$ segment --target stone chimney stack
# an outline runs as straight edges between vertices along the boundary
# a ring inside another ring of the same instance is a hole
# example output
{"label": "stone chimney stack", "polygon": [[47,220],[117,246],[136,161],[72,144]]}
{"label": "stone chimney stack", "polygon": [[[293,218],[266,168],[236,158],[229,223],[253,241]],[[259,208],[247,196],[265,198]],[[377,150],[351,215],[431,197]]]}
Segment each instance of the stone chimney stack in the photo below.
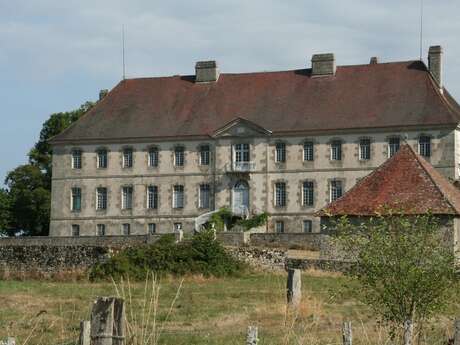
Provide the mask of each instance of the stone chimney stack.
{"label": "stone chimney stack", "polygon": [[325,54],[317,54],[313,55],[311,60],[312,64],[312,76],[334,76],[336,72],[336,66],[334,54],[330,53]]}
{"label": "stone chimney stack", "polygon": [[200,61],[196,63],[195,68],[196,73],[196,77],[195,81],[198,82],[215,82],[218,80],[219,76],[219,71],[218,66],[216,61],[212,60],[213,61]]}
{"label": "stone chimney stack", "polygon": [[443,72],[443,66],[442,57],[443,51],[441,46],[432,46],[429,48],[428,59],[428,68],[432,76],[438,84],[439,88],[442,93],[443,87],[443,80],[442,76]]}
{"label": "stone chimney stack", "polygon": [[108,89],[102,89],[101,91],[100,89],[99,96],[99,101],[103,99],[108,93]]}

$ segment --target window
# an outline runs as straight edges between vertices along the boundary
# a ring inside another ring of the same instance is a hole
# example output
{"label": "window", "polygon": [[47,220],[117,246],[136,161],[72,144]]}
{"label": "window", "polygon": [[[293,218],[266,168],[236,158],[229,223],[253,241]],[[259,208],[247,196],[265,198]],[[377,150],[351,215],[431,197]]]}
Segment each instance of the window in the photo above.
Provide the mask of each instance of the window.
{"label": "window", "polygon": [[330,182],[330,200],[331,202],[336,200],[341,197],[343,192],[342,185],[342,181],[336,180],[334,180]]}
{"label": "window", "polygon": [[183,208],[184,206],[184,186],[182,185],[175,185],[173,188],[173,208]]}
{"label": "window", "polygon": [[331,144],[331,160],[335,160],[337,161],[342,159],[342,142],[339,140],[334,140]]}
{"label": "window", "polygon": [[99,236],[105,236],[106,232],[105,224],[97,224],[96,231],[96,235]]}
{"label": "window", "polygon": [[96,205],[97,210],[103,210],[107,209],[107,188],[103,187],[99,187],[101,188],[97,188],[97,193],[96,191],[97,196]]}
{"label": "window", "polygon": [[131,186],[127,186],[122,188],[122,209],[132,209],[133,197],[133,189]]}
{"label": "window", "polygon": [[158,207],[158,187],[156,186],[148,186],[147,193],[147,208],[150,209],[157,209]]}
{"label": "window", "polygon": [[81,189],[77,187],[73,187],[71,191],[72,195],[71,200],[71,210],[74,211],[80,211],[81,209]]}
{"label": "window", "polygon": [[104,169],[102,168],[107,168],[108,164],[108,157],[107,150],[103,149],[97,151],[97,168]]}
{"label": "window", "polygon": [[210,185],[208,184],[201,184],[199,188],[199,207],[202,208],[210,208]]}
{"label": "window", "polygon": [[81,169],[82,165],[82,154],[81,150],[73,150],[72,153],[72,169]]}
{"label": "window", "polygon": [[159,154],[157,149],[155,148],[151,148],[148,153],[148,166],[151,167],[156,167],[158,166],[159,158]]}
{"label": "window", "polygon": [[285,143],[278,143],[276,144],[276,148],[275,161],[278,163],[284,163],[286,160],[286,147]]}
{"label": "window", "polygon": [[302,202],[303,206],[313,206],[314,202],[314,183],[311,181],[305,181],[304,183],[303,181],[302,198]]}
{"label": "window", "polygon": [[174,162],[175,166],[184,166],[185,157],[184,156],[184,147],[176,147],[174,157],[175,157]]}
{"label": "window", "polygon": [[279,182],[275,184],[275,206],[278,207],[282,207],[286,206],[286,184],[283,182]]}
{"label": "window", "polygon": [[306,161],[313,161],[314,159],[314,147],[313,142],[309,141],[304,143],[303,160]]}
{"label": "window", "polygon": [[304,220],[303,223],[303,229],[304,233],[311,233],[312,231],[312,221],[310,220]]}
{"label": "window", "polygon": [[391,157],[399,150],[400,146],[400,138],[398,137],[393,137],[389,139],[388,146],[389,157]]}
{"label": "window", "polygon": [[237,144],[234,146],[235,158],[235,162],[249,162],[250,160],[249,148],[249,144]]}
{"label": "window", "polygon": [[419,154],[422,156],[426,157],[430,157],[431,155],[431,138],[427,136],[421,136],[419,139]]}
{"label": "window", "polygon": [[124,223],[126,224],[122,224],[122,233],[125,237],[126,236],[130,235],[131,231],[130,233],[130,224],[128,223]]}
{"label": "window", "polygon": [[275,222],[275,229],[276,233],[284,233],[284,221],[281,221],[279,220]]}
{"label": "window", "polygon": [[155,234],[156,232],[156,223],[149,223],[148,226],[148,230],[149,234]]}
{"label": "window", "polygon": [[133,150],[129,148],[123,150],[123,167],[126,168],[131,168],[133,165]]}
{"label": "window", "polygon": [[359,159],[362,160],[369,160],[371,155],[370,150],[371,144],[370,139],[364,138],[365,139],[360,139],[359,146]]}
{"label": "window", "polygon": [[71,235],[75,237],[81,236],[80,235],[80,226],[76,224],[73,224],[71,228]]}
{"label": "window", "polygon": [[200,165],[209,165],[210,163],[210,149],[209,145],[202,145],[200,148]]}
{"label": "window", "polygon": [[174,223],[174,229],[175,231],[179,231],[182,230],[182,223]]}

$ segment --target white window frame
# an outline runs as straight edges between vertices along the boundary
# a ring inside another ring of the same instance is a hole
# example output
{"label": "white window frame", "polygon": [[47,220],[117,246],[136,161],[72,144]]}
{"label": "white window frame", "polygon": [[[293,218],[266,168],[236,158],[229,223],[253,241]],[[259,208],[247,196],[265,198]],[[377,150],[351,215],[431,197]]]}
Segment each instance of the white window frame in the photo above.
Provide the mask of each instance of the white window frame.
{"label": "white window frame", "polygon": [[286,144],[283,142],[279,142],[275,144],[275,162],[278,163],[285,163],[286,161]]}
{"label": "white window frame", "polygon": [[98,187],[96,190],[96,210],[106,210],[108,206],[108,191],[106,187]]}
{"label": "white window frame", "polygon": [[185,165],[185,150],[184,146],[176,146],[174,149],[174,165],[177,167],[181,167]]}
{"label": "white window frame", "polygon": [[97,168],[100,169],[106,169],[108,166],[108,151],[105,149],[99,149],[97,152]]}
{"label": "white window frame", "polygon": [[274,203],[275,207],[286,207],[287,205],[287,186],[285,182],[276,182],[274,187]]}
{"label": "white window frame", "polygon": [[303,145],[303,161],[314,161],[314,145],[313,141],[305,141]]}
{"label": "white window frame", "polygon": [[[302,227],[303,225],[303,232],[306,233],[312,233],[313,231],[313,224],[312,220],[306,219],[304,219],[303,222]],[[308,227],[307,225],[308,223]]]}
{"label": "white window frame", "polygon": [[209,209],[210,207],[211,188],[209,184],[200,184],[199,189],[199,208]]}
{"label": "white window frame", "polygon": [[199,155],[200,153],[199,163],[200,165],[205,166],[210,165],[210,145],[201,145]]}
{"label": "white window frame", "polygon": [[185,200],[185,190],[184,185],[174,185],[173,188],[172,203],[173,203],[172,207],[175,209],[182,209],[184,208]]}
{"label": "white window frame", "polygon": [[333,140],[330,145],[330,160],[335,161],[341,161],[342,159],[342,141],[340,140]]}
{"label": "white window frame", "polygon": [[82,150],[80,149],[73,149],[71,153],[71,165],[72,169],[78,170],[82,169]]}
{"label": "white window frame", "polygon": [[424,157],[431,157],[432,152],[431,137],[426,135],[422,135],[421,137],[420,135],[418,142],[419,154]]}
{"label": "white window frame", "polygon": [[151,167],[158,167],[159,161],[159,152],[157,148],[150,148],[148,152],[148,166]]}
{"label": "white window frame", "polygon": [[123,236],[127,236],[131,235],[131,224],[129,223],[123,223],[122,226],[122,234]]}
{"label": "white window frame", "polygon": [[[72,187],[71,190],[71,209],[72,211],[77,212],[81,211],[82,205],[82,195],[81,188],[79,187]],[[76,198],[80,199],[79,200],[79,206],[77,209],[76,204]]]}
{"label": "white window frame", "polygon": [[105,236],[106,234],[106,225],[104,224],[97,224],[96,227],[96,235],[99,236]]}
{"label": "white window frame", "polygon": [[134,190],[132,186],[123,186],[122,189],[122,201],[121,206],[122,204],[122,209],[127,210],[128,210],[133,208]]}
{"label": "white window frame", "polygon": [[388,155],[389,159],[391,157],[399,151],[400,147],[400,137],[395,136],[388,138]]}
{"label": "white window frame", "polygon": [[343,182],[340,180],[331,180],[329,184],[330,194],[330,202],[332,202],[338,199],[342,196],[343,196]]}
{"label": "white window frame", "polygon": [[371,140],[368,138],[361,138],[359,142],[359,159],[362,161],[366,161],[371,159]]}
{"label": "white window frame", "polygon": [[307,180],[302,182],[302,205],[305,206],[310,207],[314,205],[314,182],[310,180]]}
{"label": "white window frame", "polygon": [[152,234],[156,234],[156,223],[151,223],[153,222],[149,223],[148,224],[148,233],[152,235]]}
{"label": "white window frame", "polygon": [[284,233],[285,231],[285,224],[283,220],[276,220],[275,223],[275,232],[278,233]]}
{"label": "white window frame", "polygon": [[147,208],[150,209],[156,209],[158,208],[159,200],[158,186],[154,185],[149,185],[147,188]]}
{"label": "white window frame", "polygon": [[122,162],[123,168],[132,168],[133,166],[133,158],[134,152],[132,148],[127,148],[123,149],[123,157]]}
{"label": "white window frame", "polygon": [[238,143],[233,146],[234,156],[234,161],[235,163],[246,162],[250,162],[250,145],[247,143]]}

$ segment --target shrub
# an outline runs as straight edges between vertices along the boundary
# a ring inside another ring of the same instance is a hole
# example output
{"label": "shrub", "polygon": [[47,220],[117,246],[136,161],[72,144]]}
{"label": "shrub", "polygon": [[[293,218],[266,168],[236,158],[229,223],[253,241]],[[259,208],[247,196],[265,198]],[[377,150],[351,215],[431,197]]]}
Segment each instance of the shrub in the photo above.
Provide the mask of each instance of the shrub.
{"label": "shrub", "polygon": [[173,235],[164,235],[155,243],[151,245],[127,248],[112,257],[108,261],[96,265],[91,268],[90,277],[93,280],[111,277],[115,279],[125,276],[140,280],[144,280],[151,270],[158,275],[173,274],[171,275],[201,274],[205,276],[223,276],[236,275],[244,270],[246,265],[234,258],[226,252],[224,248],[219,242],[215,241],[213,233],[209,231],[204,231],[192,237],[192,240],[176,243]]}

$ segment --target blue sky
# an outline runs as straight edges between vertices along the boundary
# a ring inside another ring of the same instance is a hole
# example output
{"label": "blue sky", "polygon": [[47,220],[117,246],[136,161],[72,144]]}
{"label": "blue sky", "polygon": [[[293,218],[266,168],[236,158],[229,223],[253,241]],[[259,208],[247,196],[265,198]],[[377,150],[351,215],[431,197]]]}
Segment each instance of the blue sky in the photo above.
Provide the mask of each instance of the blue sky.
{"label": "blue sky", "polygon": [[[126,26],[126,68],[128,77],[193,74],[195,60],[217,59],[222,72],[240,72],[289,69],[309,67],[312,53],[334,52],[338,65],[368,63],[370,56],[379,56],[382,62],[419,58],[419,28],[420,0],[390,0],[382,1],[360,0],[347,1],[331,0],[238,0],[150,1],[82,0],[0,0],[0,147],[0,185],[8,171],[27,161],[26,154],[36,141],[42,124],[51,113],[75,109],[87,100],[96,100],[100,89],[113,87],[121,79],[121,25]],[[426,61],[428,45],[441,44],[445,50],[445,84],[453,95],[460,101],[460,19],[460,2],[456,0],[424,0],[424,40],[423,57]]]}

